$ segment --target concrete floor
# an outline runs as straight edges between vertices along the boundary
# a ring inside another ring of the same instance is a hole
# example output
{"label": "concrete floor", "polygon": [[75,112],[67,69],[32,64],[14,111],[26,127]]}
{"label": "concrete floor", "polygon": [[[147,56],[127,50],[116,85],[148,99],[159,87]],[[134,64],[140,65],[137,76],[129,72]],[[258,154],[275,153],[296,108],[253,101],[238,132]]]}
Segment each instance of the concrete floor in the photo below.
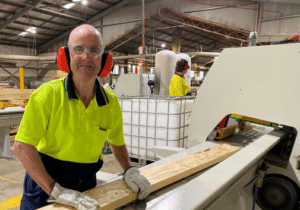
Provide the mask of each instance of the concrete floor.
{"label": "concrete floor", "polygon": [[[25,170],[22,164],[19,159],[15,158],[15,159],[0,158],[0,210],[5,210],[9,209],[18,210],[19,208],[19,204],[23,190],[23,185]],[[112,174],[121,173],[124,171],[113,155],[112,153],[108,155],[103,155],[104,160],[104,164],[100,171]],[[131,164],[140,167],[142,166],[136,163]],[[11,148],[14,141],[12,139],[11,144]]]}

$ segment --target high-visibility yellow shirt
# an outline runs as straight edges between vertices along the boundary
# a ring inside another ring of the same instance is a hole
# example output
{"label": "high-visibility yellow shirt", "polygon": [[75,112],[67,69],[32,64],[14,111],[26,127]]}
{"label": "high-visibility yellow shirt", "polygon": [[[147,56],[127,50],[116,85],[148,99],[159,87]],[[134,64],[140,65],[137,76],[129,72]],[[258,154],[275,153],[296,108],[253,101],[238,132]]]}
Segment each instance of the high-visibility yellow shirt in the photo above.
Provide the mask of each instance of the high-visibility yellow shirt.
{"label": "high-visibility yellow shirt", "polygon": [[169,87],[169,92],[170,96],[183,96],[188,94],[189,92],[190,94],[190,89],[188,84],[184,76],[178,75],[180,74],[175,73],[172,78]]}
{"label": "high-visibility yellow shirt", "polygon": [[75,93],[74,86],[71,73],[65,78],[61,78],[44,84],[35,91],[31,96],[25,111],[17,134],[15,140],[36,146],[37,150],[42,153],[60,160],[81,163],[96,163],[100,157],[103,161],[102,153],[102,149],[106,139],[112,144],[118,146],[124,145],[123,128],[123,124],[122,115],[118,99],[113,92],[101,86],[96,79],[96,92],[87,109]]}

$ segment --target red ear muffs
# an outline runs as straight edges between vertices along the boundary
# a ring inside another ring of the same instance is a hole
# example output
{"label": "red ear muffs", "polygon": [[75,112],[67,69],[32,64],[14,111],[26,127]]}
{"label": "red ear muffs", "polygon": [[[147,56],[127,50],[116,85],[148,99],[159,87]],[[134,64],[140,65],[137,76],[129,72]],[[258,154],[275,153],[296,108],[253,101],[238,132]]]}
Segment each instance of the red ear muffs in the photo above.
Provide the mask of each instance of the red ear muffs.
{"label": "red ear muffs", "polygon": [[56,60],[59,68],[60,68],[61,71],[68,73],[70,72],[70,57],[69,50],[67,46],[63,47],[60,47],[58,51],[57,58]]}
{"label": "red ear muffs", "polygon": [[188,61],[184,59],[180,59],[185,62],[186,66],[185,64],[185,69],[189,69]]}
{"label": "red ear muffs", "polygon": [[[288,41],[289,39],[289,44],[296,43],[297,43],[300,37],[299,35],[294,35],[290,37],[289,37]],[[293,40],[295,41],[292,41]]]}
{"label": "red ear muffs", "polygon": [[113,67],[113,59],[112,54],[108,52],[104,52],[102,56],[102,60],[101,69],[98,75],[99,77],[104,78],[112,71]]}
{"label": "red ear muffs", "polygon": [[[59,48],[56,61],[61,71],[63,71],[67,73],[70,73],[70,55],[69,50],[67,46]],[[113,61],[112,54],[108,52],[104,52],[102,55],[102,58],[101,69],[98,75],[99,77],[103,78],[107,76],[112,71],[113,67]]]}

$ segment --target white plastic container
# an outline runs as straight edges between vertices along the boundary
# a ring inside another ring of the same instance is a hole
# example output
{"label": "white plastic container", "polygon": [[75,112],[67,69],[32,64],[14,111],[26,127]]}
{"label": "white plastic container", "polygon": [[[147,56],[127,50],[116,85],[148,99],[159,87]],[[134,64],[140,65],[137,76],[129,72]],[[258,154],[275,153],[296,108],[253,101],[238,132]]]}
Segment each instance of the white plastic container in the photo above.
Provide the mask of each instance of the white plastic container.
{"label": "white plastic container", "polygon": [[155,57],[155,63],[156,65],[154,71],[155,77],[158,81],[159,87],[159,94],[157,95],[169,95],[169,85],[175,70],[176,62],[176,54],[172,51],[168,50],[165,50],[158,52]]}
{"label": "white plastic container", "polygon": [[125,141],[130,156],[135,157],[140,159],[155,160],[157,159],[152,151],[151,152],[153,146],[169,146],[174,147],[187,148],[188,143],[187,141],[188,127],[192,109],[195,98],[193,97],[183,97],[179,99],[175,99],[170,97],[161,97],[157,98],[153,97],[119,97],[119,100],[123,116],[123,129]]}

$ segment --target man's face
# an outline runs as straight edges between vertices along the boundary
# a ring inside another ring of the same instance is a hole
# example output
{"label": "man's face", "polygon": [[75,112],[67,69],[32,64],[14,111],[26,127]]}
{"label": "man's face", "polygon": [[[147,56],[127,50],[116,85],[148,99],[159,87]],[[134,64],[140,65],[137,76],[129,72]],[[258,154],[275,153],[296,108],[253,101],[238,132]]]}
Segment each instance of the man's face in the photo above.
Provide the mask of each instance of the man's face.
{"label": "man's face", "polygon": [[[87,79],[96,77],[100,70],[102,57],[102,54],[98,55],[93,55],[94,49],[102,47],[100,43],[99,36],[92,32],[84,30],[85,29],[80,29],[69,43],[70,47],[70,63],[73,74],[83,79]],[[81,52],[83,49],[83,53]]]}

